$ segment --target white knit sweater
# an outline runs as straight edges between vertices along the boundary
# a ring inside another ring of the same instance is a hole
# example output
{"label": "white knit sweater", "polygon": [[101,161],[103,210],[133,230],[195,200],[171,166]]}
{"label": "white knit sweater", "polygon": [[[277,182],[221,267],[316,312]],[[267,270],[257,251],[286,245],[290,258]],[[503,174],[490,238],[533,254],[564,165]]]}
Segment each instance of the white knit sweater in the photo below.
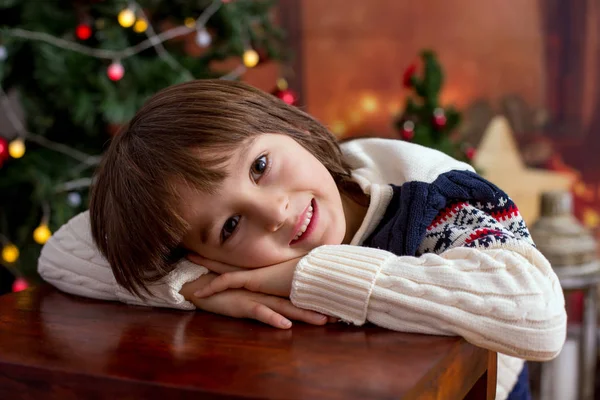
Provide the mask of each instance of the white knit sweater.
{"label": "white knit sweater", "polygon": [[[451,249],[438,255],[426,254],[420,257],[396,256],[387,251],[357,246],[324,246],[314,250],[300,261],[293,281],[291,299],[297,306],[322,312],[359,325],[369,321],[383,327],[406,332],[462,336],[473,344],[499,352],[497,399],[505,399],[514,385],[523,365],[522,359],[547,360],[556,356],[564,343],[566,332],[566,317],[563,294],[557,278],[547,260],[531,245],[498,247],[485,250],[462,247]],[[74,218],[56,232],[43,248],[38,265],[38,270],[43,279],[66,292],[92,298],[121,301],[125,303],[193,310],[194,306],[179,294],[182,285],[208,272],[204,268],[183,260],[165,279],[151,287],[153,297],[145,303],[117,285],[109,265],[99,253],[90,235],[89,213],[85,212]],[[471,170],[469,166],[436,151],[403,142],[381,139],[363,139],[341,145],[345,155],[353,170],[353,178],[370,197],[370,204],[365,219],[352,241],[351,245],[360,245],[377,226],[391,198],[390,182],[399,185],[412,180],[431,182],[441,173],[452,170]]]}

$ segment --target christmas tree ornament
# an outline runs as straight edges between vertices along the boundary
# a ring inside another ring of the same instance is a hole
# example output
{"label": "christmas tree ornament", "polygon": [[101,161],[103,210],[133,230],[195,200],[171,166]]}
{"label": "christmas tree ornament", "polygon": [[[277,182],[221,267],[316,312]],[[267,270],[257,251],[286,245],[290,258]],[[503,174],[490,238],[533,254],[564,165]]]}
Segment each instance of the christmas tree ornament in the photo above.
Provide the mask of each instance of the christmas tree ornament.
{"label": "christmas tree ornament", "polygon": [[118,61],[113,61],[110,65],[107,70],[107,75],[111,80],[116,81],[121,80],[124,75],[124,68],[122,64]]}
{"label": "christmas tree ornament", "polygon": [[5,46],[0,45],[0,61],[2,61],[6,60],[8,56],[8,52]]}
{"label": "christmas tree ornament", "polygon": [[76,28],[75,31],[77,38],[81,40],[85,40],[89,39],[92,35],[92,29],[88,24],[82,23],[83,24],[79,24]]}
{"label": "christmas tree ornament", "polygon": [[9,155],[9,149],[8,151],[9,146],[7,141],[4,138],[0,137],[0,163],[5,160],[8,159]]}
{"label": "christmas tree ornament", "polygon": [[19,278],[16,278],[12,285],[12,291],[15,292],[19,292],[27,289],[29,286],[28,282],[23,278],[21,277],[17,277]]}
{"label": "christmas tree ornament", "polygon": [[203,28],[199,30],[198,29],[196,36],[196,43],[201,47],[208,47],[211,43],[212,39],[211,36],[208,31],[204,28]]}
{"label": "christmas tree ornament", "polygon": [[401,133],[401,138],[404,140],[409,141],[413,139],[414,137],[414,131],[415,125],[413,121],[408,120],[403,123]]}
{"label": "christmas tree ornament", "polygon": [[34,230],[33,235],[34,241],[39,244],[43,244],[47,242],[47,241],[51,236],[52,234],[48,226],[44,223],[42,223]]}
{"label": "christmas tree ornament", "polygon": [[414,86],[413,81],[413,77],[416,73],[417,67],[416,63],[412,63],[414,64],[409,65],[407,69],[405,71],[403,75],[403,86],[406,88],[411,88]]}
{"label": "christmas tree ornament", "polygon": [[10,263],[14,263],[19,257],[19,250],[14,244],[10,243],[3,247],[2,252],[2,258],[5,262]]}
{"label": "christmas tree ornament", "polygon": [[185,26],[189,28],[194,28],[196,25],[196,19],[189,17],[187,18],[185,18],[184,23]]}
{"label": "christmas tree ornament", "polygon": [[72,207],[77,207],[81,205],[82,201],[81,195],[77,192],[70,192],[67,197],[67,203]]}
{"label": "christmas tree ornament", "polygon": [[139,19],[137,19],[133,27],[133,30],[137,33],[142,33],[146,31],[148,27],[148,23],[145,19],[141,18]]}
{"label": "christmas tree ornament", "polygon": [[437,128],[441,128],[445,126],[447,121],[447,117],[446,117],[444,109],[438,107],[434,109],[433,114],[433,118],[434,126]]}
{"label": "christmas tree ornament", "polygon": [[243,62],[246,67],[251,68],[257,65],[259,60],[259,56],[257,52],[252,49],[248,49],[244,52],[243,57]]}
{"label": "christmas tree ornament", "polygon": [[297,94],[293,91],[291,89],[287,89],[283,90],[276,89],[271,93],[280,99],[284,102],[289,105],[295,105],[297,101]]}
{"label": "christmas tree ornament", "polygon": [[473,147],[472,146],[468,146],[465,150],[465,157],[470,161],[471,161],[475,158],[476,154],[476,149]]}
{"label": "christmas tree ornament", "polygon": [[136,18],[134,11],[130,8],[129,7],[124,9],[118,14],[118,21],[121,26],[125,28],[128,28],[134,25]]}
{"label": "christmas tree ornament", "polygon": [[22,157],[25,153],[26,148],[24,140],[20,138],[17,138],[10,142],[8,149],[9,155],[13,158],[17,159]]}

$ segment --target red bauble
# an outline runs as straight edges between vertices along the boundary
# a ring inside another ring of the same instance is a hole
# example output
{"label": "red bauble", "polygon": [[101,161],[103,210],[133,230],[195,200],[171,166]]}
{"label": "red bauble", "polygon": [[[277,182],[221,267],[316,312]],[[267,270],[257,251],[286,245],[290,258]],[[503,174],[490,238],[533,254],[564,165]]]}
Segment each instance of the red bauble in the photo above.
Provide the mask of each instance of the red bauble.
{"label": "red bauble", "polygon": [[402,127],[400,134],[401,134],[401,138],[406,141],[411,141],[414,137],[415,134],[414,131],[415,124],[411,121],[405,121]]}
{"label": "red bauble", "polygon": [[121,79],[124,75],[124,67],[118,62],[114,62],[108,67],[107,72],[108,78],[114,81],[117,81]]}
{"label": "red bauble", "polygon": [[441,128],[445,126],[446,125],[447,119],[445,115],[437,115],[435,116],[434,117],[433,122],[436,128]]}
{"label": "red bauble", "polygon": [[412,78],[415,74],[417,69],[417,64],[413,63],[406,69],[403,75],[403,86],[406,88],[411,88],[413,87]]}
{"label": "red bauble", "polygon": [[29,287],[29,283],[23,278],[19,277],[13,282],[12,287],[12,291],[15,292],[23,291]]}
{"label": "red bauble", "polygon": [[465,155],[468,160],[473,160],[476,154],[476,149],[473,147],[468,147],[465,151]]}
{"label": "red bauble", "polygon": [[86,40],[90,38],[92,34],[92,30],[90,26],[86,24],[79,24],[76,28],[75,32],[78,39],[82,40]]}
{"label": "red bauble", "polygon": [[273,91],[273,95],[274,95],[289,105],[296,105],[297,100],[298,100],[297,96],[295,92],[289,89],[282,90],[276,89],[277,90]]}
{"label": "red bauble", "polygon": [[413,130],[409,130],[403,129],[401,133],[401,136],[403,140],[407,141],[411,141],[414,137],[414,132]]}
{"label": "red bauble", "polygon": [[4,138],[0,137],[0,164],[5,160],[9,158],[9,154],[8,149],[9,146],[7,141]]}

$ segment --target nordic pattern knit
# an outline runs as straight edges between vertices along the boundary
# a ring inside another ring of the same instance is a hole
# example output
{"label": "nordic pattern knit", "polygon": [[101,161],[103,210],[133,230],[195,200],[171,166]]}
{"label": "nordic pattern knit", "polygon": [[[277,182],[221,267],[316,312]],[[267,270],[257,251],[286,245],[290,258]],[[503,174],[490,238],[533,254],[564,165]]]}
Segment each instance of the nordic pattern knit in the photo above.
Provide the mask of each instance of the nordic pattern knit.
{"label": "nordic pattern knit", "polygon": [[[449,172],[473,171],[471,167],[436,151],[404,142],[384,139],[361,139],[341,144],[345,158],[352,168],[352,176],[371,200],[365,219],[349,245],[323,246],[314,250],[298,263],[293,281],[291,298],[295,305],[337,316],[348,322],[359,324],[369,321],[385,328],[408,332],[462,336],[472,343],[513,356],[499,355],[497,399],[504,399],[513,386],[523,364],[522,358],[534,360],[548,360],[557,355],[565,341],[566,319],[562,290],[548,262],[526,238],[506,229],[509,241],[497,240],[486,247],[479,244],[476,231],[464,224],[464,236],[454,239],[454,245],[445,250],[435,248],[435,235],[443,235],[439,224],[425,224],[425,234],[414,255],[396,255],[390,251],[362,246],[382,221],[394,194],[391,184],[401,187],[410,182],[430,184]],[[38,262],[38,271],[44,279],[63,291],[88,297],[120,301],[131,304],[190,309],[195,309],[179,292],[184,283],[192,281],[208,271],[185,260],[163,280],[151,286],[153,297],[145,302],[118,286],[107,262],[99,253],[91,238],[88,212],[74,218],[54,234],[44,247]],[[488,216],[489,211],[475,203],[469,205]],[[458,245],[470,239],[471,246]],[[455,216],[449,213],[444,220]]]}
{"label": "nordic pattern knit", "polygon": [[[421,182],[408,182],[401,186],[391,185],[393,194],[382,220],[362,245],[390,251],[399,256],[419,256],[425,253],[442,253],[448,249],[460,246],[488,248],[497,244],[507,245],[511,240],[524,240],[533,245],[528,230],[516,207],[507,195],[494,185],[470,171],[452,171],[443,174],[430,184]],[[518,380],[519,388],[515,387],[510,393],[530,393],[526,380]]]}

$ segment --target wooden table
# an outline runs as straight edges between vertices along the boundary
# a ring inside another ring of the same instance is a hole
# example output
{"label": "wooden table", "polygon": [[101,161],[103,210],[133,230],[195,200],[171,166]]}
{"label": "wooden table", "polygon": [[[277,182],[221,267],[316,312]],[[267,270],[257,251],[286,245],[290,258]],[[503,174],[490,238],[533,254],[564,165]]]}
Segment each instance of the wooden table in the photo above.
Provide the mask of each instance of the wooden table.
{"label": "wooden table", "polygon": [[495,395],[496,371],[496,354],[469,344],[462,339],[398,333],[371,326],[357,327],[340,324],[317,327],[297,323],[291,330],[283,331],[253,321],[238,320],[205,313],[156,309],[90,300],[64,294],[46,285],[0,297],[0,398],[5,399],[159,399],[223,399],[227,398],[262,399],[493,399]]}

